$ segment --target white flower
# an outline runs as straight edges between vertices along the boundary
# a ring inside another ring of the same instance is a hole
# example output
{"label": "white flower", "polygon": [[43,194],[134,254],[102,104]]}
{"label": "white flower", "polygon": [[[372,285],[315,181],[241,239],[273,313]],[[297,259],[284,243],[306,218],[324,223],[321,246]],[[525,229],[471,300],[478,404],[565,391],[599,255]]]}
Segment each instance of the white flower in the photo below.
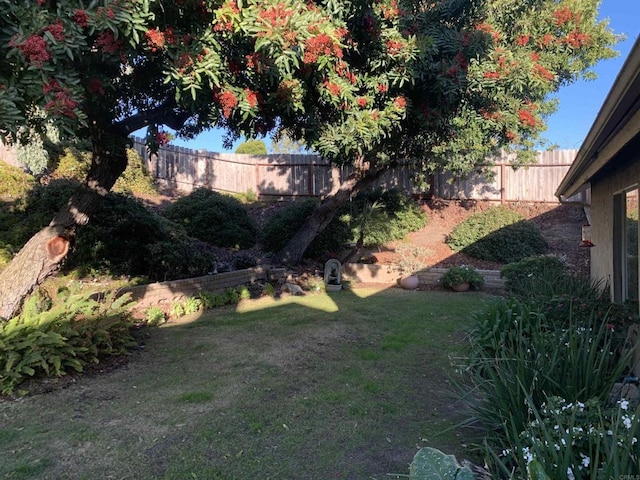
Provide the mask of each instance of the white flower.
{"label": "white flower", "polygon": [[627,429],[630,429],[632,423],[630,417],[626,415],[624,415],[623,418],[623,423]]}
{"label": "white flower", "polygon": [[627,410],[629,405],[629,401],[625,400],[621,400],[623,401],[617,402],[620,404],[620,408],[623,410]]}
{"label": "white flower", "polygon": [[566,440],[563,438],[561,438],[561,442],[563,446],[566,446]]}
{"label": "white flower", "polygon": [[560,445],[556,444],[555,445],[555,448],[558,452],[561,448]]}
{"label": "white flower", "polygon": [[523,457],[527,462],[527,464],[531,463],[533,460],[533,456],[531,452],[529,451],[529,447],[525,447],[522,449],[523,453]]}
{"label": "white flower", "polygon": [[575,480],[575,477],[571,468],[572,467],[568,467],[567,470],[567,480]]}
{"label": "white flower", "polygon": [[510,449],[503,449],[502,454],[502,456],[506,456],[505,457],[509,455],[510,453]]}
{"label": "white flower", "polygon": [[582,459],[582,465],[585,467],[589,467],[590,463],[590,458],[587,456],[581,453],[580,454],[580,455]]}
{"label": "white flower", "polygon": [[579,410],[581,413],[584,409],[584,405],[585,407],[584,403],[580,402],[577,402],[578,408],[579,406]]}
{"label": "white flower", "polygon": [[638,441],[636,437],[633,437],[632,440],[632,445],[634,445]]}

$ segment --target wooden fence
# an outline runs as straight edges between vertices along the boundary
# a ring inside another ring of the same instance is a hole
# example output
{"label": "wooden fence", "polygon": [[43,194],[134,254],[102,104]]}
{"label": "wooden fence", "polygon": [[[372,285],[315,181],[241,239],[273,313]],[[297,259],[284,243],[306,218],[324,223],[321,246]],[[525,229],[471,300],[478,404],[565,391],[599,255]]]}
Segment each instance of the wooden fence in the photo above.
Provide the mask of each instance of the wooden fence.
{"label": "wooden fence", "polygon": [[[145,160],[150,171],[155,178],[187,193],[196,188],[204,186],[221,192],[238,193],[254,192],[260,198],[314,197],[326,195],[332,188],[331,164],[316,155],[253,155],[226,153],[218,153],[173,146],[162,147],[157,155],[149,156],[142,140],[135,138],[134,147]],[[512,157],[498,158],[492,168],[492,176],[472,175],[464,179],[456,179],[446,174],[436,175],[431,181],[430,194],[447,199],[470,199],[503,202],[529,202],[558,203],[554,192],[568,170],[578,150],[555,150],[539,152],[536,164],[514,169],[511,163]],[[413,186],[409,169],[402,166],[390,172],[380,180],[379,185],[388,188],[395,187],[410,193],[424,193]],[[576,202],[589,203],[588,193],[585,192],[569,199]],[[347,175],[349,170],[342,168],[340,174]]]}

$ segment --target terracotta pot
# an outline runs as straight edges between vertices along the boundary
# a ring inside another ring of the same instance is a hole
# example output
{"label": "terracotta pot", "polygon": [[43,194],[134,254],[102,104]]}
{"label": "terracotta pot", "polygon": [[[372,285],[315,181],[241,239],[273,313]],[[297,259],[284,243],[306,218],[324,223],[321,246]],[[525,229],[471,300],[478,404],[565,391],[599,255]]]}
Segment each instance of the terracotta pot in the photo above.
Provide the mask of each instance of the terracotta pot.
{"label": "terracotta pot", "polygon": [[463,292],[469,290],[470,286],[471,285],[467,282],[466,282],[464,283],[463,283],[455,285],[452,286],[451,289],[457,292]]}
{"label": "terracotta pot", "polygon": [[401,286],[405,289],[413,290],[417,288],[419,283],[419,281],[418,277],[414,275],[412,275],[405,277],[401,278],[400,283]]}

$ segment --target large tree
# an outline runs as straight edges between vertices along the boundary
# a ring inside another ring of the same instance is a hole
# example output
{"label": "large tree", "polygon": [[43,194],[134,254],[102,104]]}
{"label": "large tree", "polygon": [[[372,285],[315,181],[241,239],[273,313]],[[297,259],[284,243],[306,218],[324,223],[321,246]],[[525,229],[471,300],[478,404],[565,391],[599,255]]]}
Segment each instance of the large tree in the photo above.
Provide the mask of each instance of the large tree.
{"label": "large tree", "polygon": [[216,126],[229,131],[229,142],[244,135],[252,138],[280,129],[338,165],[351,164],[353,173],[342,179],[279,256],[281,261],[296,263],[314,236],[328,224],[341,203],[402,160],[410,162],[417,175],[446,169],[462,175],[475,169],[500,148],[512,148],[524,159],[533,149],[545,125],[544,118],[556,107],[549,94],[584,74],[598,60],[612,56],[616,36],[597,20],[598,0],[224,0],[0,0],[0,128],[4,141],[17,141],[54,124],[68,140],[90,140],[92,147],[92,166],[85,182],[47,227],[32,238],[0,274],[0,317],[10,317],[19,309],[22,299],[58,267],[73,242],[77,228],[85,224],[126,166],[128,135],[147,126],[150,149],[166,141],[164,125],[187,137]]}

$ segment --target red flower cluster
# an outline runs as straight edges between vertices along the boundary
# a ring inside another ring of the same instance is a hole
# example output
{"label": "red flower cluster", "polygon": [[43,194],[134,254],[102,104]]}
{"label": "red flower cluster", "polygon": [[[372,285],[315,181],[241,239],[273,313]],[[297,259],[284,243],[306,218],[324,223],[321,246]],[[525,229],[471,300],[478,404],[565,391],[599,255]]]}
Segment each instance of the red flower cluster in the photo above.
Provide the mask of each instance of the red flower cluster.
{"label": "red flower cluster", "polygon": [[487,23],[482,23],[476,26],[476,30],[484,32],[492,36],[492,38],[496,43],[500,38],[500,33],[491,25]]}
{"label": "red flower cluster", "polygon": [[256,93],[247,88],[244,89],[245,96],[249,105],[251,108],[255,107],[258,103],[258,98]]}
{"label": "red flower cluster", "polygon": [[520,109],[518,112],[519,119],[522,125],[526,127],[530,127],[533,128],[536,126],[537,122],[535,118],[531,113],[530,111],[524,109]]}
{"label": "red flower cluster", "polygon": [[572,47],[576,49],[580,48],[585,45],[590,41],[590,37],[588,34],[579,32],[576,30],[570,32],[568,36],[566,37],[565,42]]}
{"label": "red flower cluster", "polygon": [[64,26],[59,18],[56,23],[52,24],[44,29],[49,32],[58,43],[64,40]]}
{"label": "red flower cluster", "polygon": [[331,94],[335,96],[339,95],[341,92],[341,87],[335,83],[330,81],[326,81],[325,80],[324,85]]}
{"label": "red flower cluster", "polygon": [[51,59],[51,54],[44,38],[37,35],[30,35],[23,43],[17,47],[25,58],[32,64],[41,67],[43,63]]}
{"label": "red flower cluster", "polygon": [[385,84],[381,84],[383,83],[379,84],[378,84],[377,88],[379,93],[384,93],[388,92],[388,86]]}
{"label": "red flower cluster", "polygon": [[104,85],[100,79],[94,77],[90,79],[88,84],[87,86],[87,90],[92,93],[99,95],[99,96],[103,96],[105,93]]}
{"label": "red flower cluster", "polygon": [[488,71],[483,73],[483,78],[490,79],[498,79],[500,78],[500,74],[497,72],[492,71]]}
{"label": "red flower cluster", "polygon": [[360,107],[366,107],[368,103],[368,101],[366,97],[360,96],[362,97],[358,97],[357,102]]}
{"label": "red flower cluster", "polygon": [[552,81],[555,79],[555,75],[541,65],[536,63],[534,66],[535,73],[540,77],[548,81]]}
{"label": "red flower cluster", "polygon": [[87,28],[89,26],[88,22],[89,18],[88,14],[83,10],[79,9],[75,11],[73,18],[74,22],[79,26],[83,28]]}
{"label": "red flower cluster", "polygon": [[516,43],[516,45],[520,46],[524,46],[528,44],[530,40],[530,35],[521,35],[517,38]]}
{"label": "red flower cluster", "polygon": [[542,36],[542,37],[539,41],[539,43],[543,46],[547,46],[554,42],[554,36],[550,34],[546,34]]}
{"label": "red flower cluster", "polygon": [[396,55],[400,54],[405,46],[405,45],[404,41],[391,39],[386,42],[386,48],[390,55]]}
{"label": "red flower cluster", "polygon": [[226,90],[221,93],[214,94],[214,100],[219,103],[222,108],[222,113],[225,118],[230,118],[232,111],[238,104],[238,100],[233,92],[228,90]]}
{"label": "red flower cluster", "polygon": [[[270,28],[268,29],[271,31],[285,28],[289,23],[290,18],[293,16],[294,12],[292,9],[288,8],[286,4],[281,2],[273,6],[264,10],[260,14],[260,19],[268,24]],[[270,36],[270,31],[262,35]]]}
{"label": "red flower cluster", "polygon": [[348,64],[343,61],[339,61],[336,65],[335,70],[338,75],[343,78],[347,79],[350,83],[355,85],[357,83],[357,79],[356,75],[352,72],[348,70]]}
{"label": "red flower cluster", "polygon": [[160,146],[164,146],[170,143],[170,139],[169,135],[165,132],[157,131],[159,132],[155,132],[154,137],[154,142],[158,144]]}
{"label": "red flower cluster", "polygon": [[403,15],[405,13],[400,9],[398,7],[398,0],[391,0],[390,5],[382,5],[382,11],[383,17],[387,20],[393,19]]}
{"label": "red flower cluster", "polygon": [[101,49],[104,53],[113,54],[118,53],[122,49],[123,45],[122,39],[115,39],[114,33],[110,30],[105,30],[96,38],[95,44],[96,48]]}
{"label": "red flower cluster", "polygon": [[308,38],[306,41],[303,62],[309,64],[316,63],[319,57],[323,55],[330,56],[335,56],[339,58],[343,56],[342,50],[327,34],[319,34]]}
{"label": "red flower cluster", "polygon": [[164,48],[165,42],[165,38],[164,33],[157,29],[149,29],[145,34],[145,36],[152,52],[155,52]]}
{"label": "red flower cluster", "polygon": [[574,18],[573,12],[567,7],[563,7],[554,12],[553,16],[555,20],[556,26],[561,26],[570,21]]}
{"label": "red flower cluster", "polygon": [[45,104],[44,109],[56,115],[60,115],[61,114],[73,119],[77,116],[74,110],[78,107],[78,102],[74,101],[69,95],[67,90],[60,86],[58,82],[54,79],[52,79],[43,85],[43,94],[48,95],[53,94],[53,98]]}
{"label": "red flower cluster", "polygon": [[406,107],[407,103],[405,98],[401,96],[394,98],[394,104],[397,108],[402,109],[403,109]]}

